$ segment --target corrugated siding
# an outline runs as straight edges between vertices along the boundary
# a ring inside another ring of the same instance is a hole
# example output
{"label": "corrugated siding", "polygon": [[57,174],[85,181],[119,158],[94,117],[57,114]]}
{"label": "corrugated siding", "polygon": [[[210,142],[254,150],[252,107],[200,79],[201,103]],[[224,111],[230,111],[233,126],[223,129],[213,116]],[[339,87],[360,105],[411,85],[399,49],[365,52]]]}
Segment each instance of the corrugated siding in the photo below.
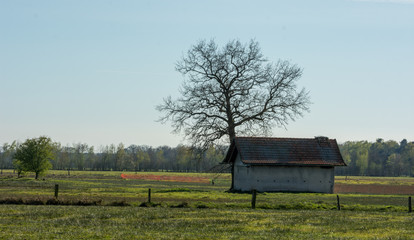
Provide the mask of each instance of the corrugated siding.
{"label": "corrugated siding", "polygon": [[[242,137],[237,137],[228,151],[238,151],[241,157],[242,162],[246,164],[257,165],[300,165],[335,166],[344,166],[345,164],[339,151],[336,141],[325,138],[304,139],[294,138],[264,138]],[[226,159],[233,155],[228,152],[225,162],[229,162],[234,161],[231,159]]]}

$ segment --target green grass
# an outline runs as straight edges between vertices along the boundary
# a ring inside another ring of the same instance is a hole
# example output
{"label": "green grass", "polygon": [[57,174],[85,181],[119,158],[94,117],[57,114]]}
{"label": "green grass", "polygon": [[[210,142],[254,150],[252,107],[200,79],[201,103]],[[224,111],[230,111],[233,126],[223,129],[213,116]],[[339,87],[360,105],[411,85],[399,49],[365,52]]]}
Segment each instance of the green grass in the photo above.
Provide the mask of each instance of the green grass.
{"label": "green grass", "polygon": [[[214,186],[209,183],[189,183],[166,181],[125,180],[120,177],[121,172],[72,172],[69,177],[65,171],[52,171],[41,180],[34,180],[31,175],[17,179],[10,170],[5,172],[0,178],[0,202],[6,200],[38,205],[26,205],[0,204],[0,239],[267,239],[412,239],[414,235],[414,213],[407,213],[407,196],[391,195],[340,194],[342,211],[336,211],[336,194],[296,193],[258,193],[257,198],[256,209],[251,209],[251,194],[226,193],[231,183],[230,175],[226,174],[217,179]],[[409,182],[399,184],[411,184],[411,179],[379,179],[366,177],[358,181],[375,182]],[[214,174],[187,173],[139,173],[143,174],[153,174],[214,177]],[[59,199],[54,201],[54,185],[59,184]],[[147,203],[148,188],[152,189],[151,204]],[[340,178],[338,181],[351,181]],[[65,205],[48,205],[58,203]]]}
{"label": "green grass", "polygon": [[160,208],[118,207],[96,206],[89,207],[77,206],[37,206],[15,205],[0,205],[0,239],[375,239],[411,239],[414,234],[414,216],[404,213],[365,212],[305,210],[221,209],[171,208]]}
{"label": "green grass", "polygon": [[[138,206],[147,201],[148,189],[152,189],[152,201],[166,207],[176,206],[185,202],[189,208],[195,208],[199,207],[210,208],[251,208],[251,194],[230,193],[226,192],[231,184],[230,174],[225,174],[216,179],[214,186],[209,183],[201,183],[141,180],[131,179],[125,180],[120,177],[121,172],[100,172],[74,171],[68,176],[66,171],[52,171],[40,180],[34,180],[31,175],[23,178],[16,178],[10,170],[0,177],[0,202],[16,202],[44,204],[54,198],[54,185],[59,183],[59,202],[67,204],[74,203],[98,203],[102,205],[111,205],[124,203],[134,206]],[[336,194],[290,193],[258,193],[256,207],[260,209],[286,209],[309,210],[316,209],[335,210],[337,202]],[[403,212],[408,210],[408,196],[397,195],[340,194],[340,201],[343,210],[358,211],[392,211]],[[191,173],[148,173],[140,173],[141,174],[153,174],[175,176],[181,176],[206,177],[213,178],[215,174]],[[391,181],[391,177],[387,179],[362,177],[365,182],[380,182]],[[392,178],[393,183],[398,181],[402,182],[406,181],[410,184],[411,179],[401,178]],[[357,177],[346,177],[348,182]],[[337,181],[345,181],[343,177],[339,177]]]}

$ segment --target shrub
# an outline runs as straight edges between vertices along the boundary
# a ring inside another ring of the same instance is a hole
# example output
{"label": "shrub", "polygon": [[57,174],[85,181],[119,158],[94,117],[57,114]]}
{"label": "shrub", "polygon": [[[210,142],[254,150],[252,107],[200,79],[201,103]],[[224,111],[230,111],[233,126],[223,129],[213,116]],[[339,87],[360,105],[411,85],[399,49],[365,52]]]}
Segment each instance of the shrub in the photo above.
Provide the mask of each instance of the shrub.
{"label": "shrub", "polygon": [[188,207],[188,203],[187,202],[183,202],[177,205],[172,205],[171,208],[187,208]]}
{"label": "shrub", "polygon": [[13,198],[5,198],[7,199],[0,200],[0,204],[16,204],[21,205],[19,204],[24,204],[24,202],[20,197],[19,199]]}
{"label": "shrub", "polygon": [[30,200],[26,200],[25,204],[30,205],[43,205],[46,203],[40,199],[28,199]]}
{"label": "shrub", "polygon": [[110,206],[130,206],[132,205],[128,203],[124,200],[120,201],[116,201],[109,204],[107,205]]}

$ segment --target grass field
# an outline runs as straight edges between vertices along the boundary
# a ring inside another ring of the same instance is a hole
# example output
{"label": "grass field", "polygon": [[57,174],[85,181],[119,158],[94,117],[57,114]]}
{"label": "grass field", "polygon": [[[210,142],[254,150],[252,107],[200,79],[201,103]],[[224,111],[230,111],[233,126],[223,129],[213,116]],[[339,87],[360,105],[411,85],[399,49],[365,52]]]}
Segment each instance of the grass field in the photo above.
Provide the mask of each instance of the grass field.
{"label": "grass field", "polygon": [[174,208],[167,209],[162,208],[112,207],[104,206],[94,207],[74,206],[37,206],[15,205],[0,205],[0,239],[375,239],[411,239],[414,235],[413,216],[404,213],[364,212],[340,211],[299,210],[203,209],[186,208],[182,209]]}
{"label": "grass field", "polygon": [[[148,189],[151,188],[151,201],[165,207],[172,207],[182,205],[197,208],[249,208],[251,204],[251,194],[226,193],[231,183],[231,178],[229,174],[225,174],[216,179],[213,186],[210,180],[215,174],[193,173],[173,173],[161,172],[153,173],[97,172],[89,172],[85,171],[71,172],[69,177],[65,171],[52,171],[42,180],[35,180],[30,176],[17,179],[9,169],[0,178],[0,202],[16,203],[23,202],[37,204],[45,203],[49,200],[53,204],[55,184],[59,184],[59,203],[73,204],[71,203],[102,205],[124,205],[139,206],[144,202],[148,201]],[[337,205],[336,194],[288,193],[258,193],[256,208],[271,209],[336,209]],[[350,192],[352,193],[339,193],[343,210],[407,211],[408,195],[394,194],[363,194]],[[336,185],[347,186],[348,189],[359,189],[362,185],[369,188],[380,185],[386,187],[396,189],[401,186],[414,188],[414,181],[410,178],[337,177]],[[121,176],[129,176],[133,179],[123,178]]]}
{"label": "grass field", "polygon": [[[71,172],[69,177],[65,171],[52,171],[42,180],[34,180],[30,175],[19,179],[10,171],[5,171],[0,177],[0,202],[10,204],[0,204],[0,239],[170,239],[248,239],[252,238],[307,239],[412,239],[414,235],[414,214],[407,212],[407,194],[371,194],[339,193],[342,211],[337,211],[336,194],[286,193],[259,193],[257,197],[256,209],[251,209],[251,194],[227,193],[231,182],[230,175],[222,175],[212,184],[210,180],[215,174],[185,173],[139,173],[139,177],[132,172]],[[355,185],[414,186],[414,181],[410,178],[337,177],[336,183],[350,186]],[[59,193],[58,200],[54,199],[54,185],[59,184]],[[147,204],[149,187],[151,190],[151,204]],[[50,204],[67,204],[65,206]]]}

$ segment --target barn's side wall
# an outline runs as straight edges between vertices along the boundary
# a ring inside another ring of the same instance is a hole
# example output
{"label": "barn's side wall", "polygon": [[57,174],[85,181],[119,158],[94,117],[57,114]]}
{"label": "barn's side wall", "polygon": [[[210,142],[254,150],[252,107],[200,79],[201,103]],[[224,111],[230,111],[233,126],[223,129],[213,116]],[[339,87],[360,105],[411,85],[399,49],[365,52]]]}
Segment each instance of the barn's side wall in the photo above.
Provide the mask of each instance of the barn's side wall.
{"label": "barn's side wall", "polygon": [[306,192],[329,193],[333,193],[334,183],[334,167],[318,167],[270,166],[248,166],[242,163],[239,156],[238,156],[235,162],[234,169],[234,184],[233,189],[237,191],[250,191],[254,189],[258,191],[266,192]]}

